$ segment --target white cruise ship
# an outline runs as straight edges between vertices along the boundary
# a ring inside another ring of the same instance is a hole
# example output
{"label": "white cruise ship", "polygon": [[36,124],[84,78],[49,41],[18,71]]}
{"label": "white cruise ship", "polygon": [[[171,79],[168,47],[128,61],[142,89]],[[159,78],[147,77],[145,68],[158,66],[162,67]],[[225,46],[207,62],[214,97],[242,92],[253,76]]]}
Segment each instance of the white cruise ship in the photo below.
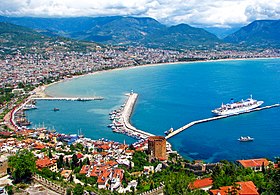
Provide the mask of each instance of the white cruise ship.
{"label": "white cruise ship", "polygon": [[232,99],[230,103],[226,104],[222,104],[221,107],[217,108],[213,110],[212,109],[212,113],[216,114],[217,115],[232,115],[246,112],[251,110],[260,106],[265,102],[263,101],[258,101],[253,99],[251,94],[251,97],[245,100],[242,100],[238,102],[234,102],[233,99]]}

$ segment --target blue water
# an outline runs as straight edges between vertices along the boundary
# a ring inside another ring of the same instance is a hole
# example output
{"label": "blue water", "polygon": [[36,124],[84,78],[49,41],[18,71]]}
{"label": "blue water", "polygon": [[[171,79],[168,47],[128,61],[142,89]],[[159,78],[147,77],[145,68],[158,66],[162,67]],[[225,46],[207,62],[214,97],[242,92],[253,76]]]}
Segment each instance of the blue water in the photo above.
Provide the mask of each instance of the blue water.
{"label": "blue water", "polygon": [[[126,100],[124,94],[132,89],[140,95],[131,119],[133,125],[140,129],[162,136],[163,132],[171,127],[175,129],[195,120],[211,117],[211,109],[219,107],[222,102],[227,103],[232,97],[236,100],[245,99],[252,94],[254,98],[265,101],[264,106],[280,102],[280,59],[262,59],[260,60],[245,60],[210,62],[201,62],[144,67],[106,72],[101,72],[94,75],[89,75],[51,86],[47,90],[48,94],[58,96],[102,96],[106,99],[99,101],[79,102],[63,101],[37,101],[38,110],[28,111],[28,118],[37,126],[44,124],[50,128],[54,127],[58,132],[69,133],[76,133],[80,128],[85,136],[95,139],[103,137],[121,142],[132,143],[133,139],[123,135],[113,133],[107,126],[110,122],[107,115],[111,110],[119,107]],[[279,146],[280,140],[279,123],[280,108],[273,109],[241,115],[197,125],[190,128],[169,140],[175,150],[187,159],[200,159],[210,162],[216,162],[223,159],[232,160],[262,157],[273,158],[280,155]],[[238,137],[247,135],[255,138],[254,142],[241,143],[237,141]],[[51,111],[55,107],[61,108],[58,112]]]}

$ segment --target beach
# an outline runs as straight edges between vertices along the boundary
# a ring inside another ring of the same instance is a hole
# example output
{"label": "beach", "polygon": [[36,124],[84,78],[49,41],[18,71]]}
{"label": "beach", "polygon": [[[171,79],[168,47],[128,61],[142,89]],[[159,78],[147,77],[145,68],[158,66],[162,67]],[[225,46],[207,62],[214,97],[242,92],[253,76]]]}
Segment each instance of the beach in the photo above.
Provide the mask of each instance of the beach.
{"label": "beach", "polygon": [[47,94],[45,90],[49,87],[58,84],[62,82],[66,82],[83,77],[87,76],[92,75],[109,72],[115,71],[119,71],[123,70],[139,68],[147,67],[162,66],[171,65],[184,64],[188,64],[208,62],[222,62],[240,60],[256,60],[275,59],[280,59],[276,57],[272,57],[274,58],[230,58],[226,59],[208,60],[200,60],[194,61],[178,62],[166,63],[150,64],[146,64],[133,66],[129,66],[117,68],[106,70],[101,70],[90,73],[88,73],[81,75],[74,76],[70,78],[62,79],[49,84],[39,86],[33,90],[34,94],[33,96],[38,97],[53,97],[49,94]]}

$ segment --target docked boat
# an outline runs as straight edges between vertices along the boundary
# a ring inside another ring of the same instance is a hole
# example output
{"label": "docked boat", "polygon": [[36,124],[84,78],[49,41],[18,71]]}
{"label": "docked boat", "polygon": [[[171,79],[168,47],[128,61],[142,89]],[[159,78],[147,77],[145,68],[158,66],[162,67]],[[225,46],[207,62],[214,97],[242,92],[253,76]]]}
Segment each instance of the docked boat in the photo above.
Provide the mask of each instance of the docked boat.
{"label": "docked boat", "polygon": [[255,140],[253,139],[255,138],[252,138],[249,136],[242,137],[242,136],[237,140],[241,142],[247,142]]}
{"label": "docked boat", "polygon": [[164,132],[166,135],[167,135],[173,132],[175,130],[171,127],[170,129]]}
{"label": "docked boat", "polygon": [[37,109],[37,107],[33,104],[26,104],[25,107],[24,105],[22,109],[25,110]]}
{"label": "docked boat", "polygon": [[232,100],[231,98],[231,102],[226,104],[222,104],[221,107],[217,108],[211,111],[216,115],[220,115],[218,116],[225,115],[231,115],[238,114],[242,113],[247,112],[260,106],[265,102],[263,101],[259,101],[252,98],[252,94],[251,97],[245,100],[242,100],[238,102],[234,102],[233,98]]}

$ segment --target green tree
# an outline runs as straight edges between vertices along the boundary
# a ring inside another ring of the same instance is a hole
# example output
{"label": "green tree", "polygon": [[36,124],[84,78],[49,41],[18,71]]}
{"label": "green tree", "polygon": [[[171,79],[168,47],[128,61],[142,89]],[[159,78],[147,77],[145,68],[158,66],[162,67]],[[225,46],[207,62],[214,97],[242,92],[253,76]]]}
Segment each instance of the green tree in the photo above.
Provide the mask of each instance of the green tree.
{"label": "green tree", "polygon": [[12,195],[13,193],[13,187],[11,185],[7,185],[6,187],[5,185],[6,192],[7,190],[8,195]]}
{"label": "green tree", "polygon": [[71,190],[72,192],[71,188],[67,188],[66,193],[66,195],[71,195]]}
{"label": "green tree", "polygon": [[83,165],[90,165],[90,161],[88,157],[83,160]]}
{"label": "green tree", "polygon": [[277,170],[273,169],[274,170],[269,170],[269,172],[266,177],[267,177],[267,180],[269,184],[267,188],[267,192],[271,194],[280,194],[280,171],[278,168]]}
{"label": "green tree", "polygon": [[164,190],[164,194],[168,195],[179,194],[189,194],[190,190],[188,188],[189,183],[193,181],[194,179],[194,177],[186,174],[186,173],[181,171],[179,172],[170,172],[170,174],[166,175],[164,182],[165,185]]}
{"label": "green tree", "polygon": [[48,152],[48,156],[51,160],[53,158],[51,148],[49,148]]}
{"label": "green tree", "polygon": [[73,195],[83,195],[83,191],[84,189],[82,185],[81,184],[77,184],[75,188],[73,190]]}
{"label": "green tree", "polygon": [[84,152],[86,154],[88,154],[89,150],[87,146],[86,145]]}
{"label": "green tree", "polygon": [[69,180],[71,182],[73,182],[73,177],[71,173]]}
{"label": "green tree", "polygon": [[88,184],[94,185],[95,184],[96,184],[98,178],[96,177],[88,177],[87,180]]}
{"label": "green tree", "polygon": [[238,168],[234,163],[226,161],[223,161],[223,164],[215,167],[215,168],[213,171],[212,177],[213,181],[213,189],[216,189],[222,186],[230,186],[234,184],[237,180],[238,172]]}
{"label": "green tree", "polygon": [[84,147],[81,143],[77,143],[76,145],[77,146],[75,147],[81,151],[83,151]]}
{"label": "green tree", "polygon": [[64,156],[60,155],[58,161],[57,160],[57,165],[58,169],[62,168],[64,165],[63,157]]}
{"label": "green tree", "polygon": [[66,159],[65,165],[68,169],[70,166],[69,161],[67,157]]}
{"label": "green tree", "polygon": [[49,170],[51,169],[46,168],[42,168],[41,173],[41,174],[43,177],[52,178],[53,173],[51,173],[53,172]]}
{"label": "green tree", "polygon": [[71,166],[73,170],[78,164],[78,160],[79,161],[76,154],[73,154],[72,159],[72,161]]}
{"label": "green tree", "polygon": [[73,152],[75,149],[75,147],[72,143],[70,146],[70,150]]}
{"label": "green tree", "polygon": [[27,150],[24,150],[20,151],[14,156],[9,157],[8,161],[8,165],[11,167],[12,175],[14,179],[15,183],[24,182],[22,181],[26,182],[30,181],[33,173],[35,172],[36,168],[35,158],[33,154]]}

